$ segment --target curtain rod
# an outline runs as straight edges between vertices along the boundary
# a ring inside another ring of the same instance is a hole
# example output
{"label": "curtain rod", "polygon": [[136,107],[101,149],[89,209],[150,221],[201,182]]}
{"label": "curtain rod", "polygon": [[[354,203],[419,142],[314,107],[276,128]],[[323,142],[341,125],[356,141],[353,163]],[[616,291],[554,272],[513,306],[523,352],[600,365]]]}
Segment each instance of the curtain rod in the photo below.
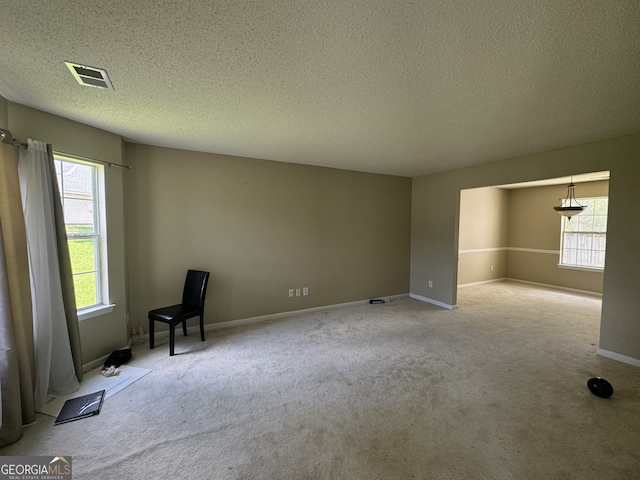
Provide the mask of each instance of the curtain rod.
{"label": "curtain rod", "polygon": [[[28,147],[28,143],[24,143],[19,140],[14,138],[12,134],[8,129],[0,128],[0,135],[2,138],[2,143],[14,146],[22,146],[26,148]],[[123,168],[129,169],[132,167],[114,162],[109,162],[90,158],[84,157],[63,152],[54,151],[55,153],[88,161],[95,162],[110,166],[115,166]]]}
{"label": "curtain rod", "polygon": [[0,135],[2,138],[2,143],[4,143],[13,146],[22,146],[26,147],[29,146],[25,143],[22,143],[19,139],[14,139],[12,134],[9,130],[1,128],[0,129]]}
{"label": "curtain rod", "polygon": [[106,165],[110,167],[115,166],[128,169],[132,169],[130,166],[108,161],[104,161],[92,158],[85,157],[56,150],[54,150],[54,153],[57,154],[90,162],[99,163]]}

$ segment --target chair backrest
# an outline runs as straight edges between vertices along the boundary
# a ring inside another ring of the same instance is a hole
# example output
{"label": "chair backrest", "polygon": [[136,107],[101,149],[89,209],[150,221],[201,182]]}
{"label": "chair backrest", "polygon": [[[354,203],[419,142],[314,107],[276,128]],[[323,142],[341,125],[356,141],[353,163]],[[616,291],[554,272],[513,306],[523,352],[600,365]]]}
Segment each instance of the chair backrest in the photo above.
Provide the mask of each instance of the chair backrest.
{"label": "chair backrest", "polygon": [[207,287],[209,276],[209,272],[193,270],[188,270],[185,281],[182,300],[182,304],[196,306],[202,309],[204,306]]}

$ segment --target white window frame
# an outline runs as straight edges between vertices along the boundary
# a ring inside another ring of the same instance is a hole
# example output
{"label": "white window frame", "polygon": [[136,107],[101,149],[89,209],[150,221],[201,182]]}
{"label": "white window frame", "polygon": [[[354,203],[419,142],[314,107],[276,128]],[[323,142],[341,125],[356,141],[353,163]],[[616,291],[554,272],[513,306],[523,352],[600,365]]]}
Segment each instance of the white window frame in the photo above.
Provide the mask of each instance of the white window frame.
{"label": "white window frame", "polygon": [[[595,212],[588,207],[581,213],[573,217],[573,220],[569,220],[569,217],[563,216],[561,220],[561,228],[560,255],[558,267],[562,268],[589,271],[596,271],[600,272],[604,271],[606,258],[603,259],[603,266],[595,265],[593,261],[593,253],[603,250],[591,248],[572,248],[575,250],[590,251],[588,266],[579,262],[571,263],[567,258],[568,254],[566,244],[566,234],[574,234],[588,236],[604,236],[606,247],[606,239],[607,231],[606,224],[608,221],[608,203],[607,206],[607,213],[605,216],[605,227],[604,231],[594,229],[592,230],[580,230],[569,232],[566,231],[566,227],[572,224],[569,222],[576,222],[577,217],[586,216],[596,217]],[[576,199],[578,203],[584,205],[593,200],[606,199],[608,200],[608,196],[593,196]],[[603,215],[596,215],[601,217]]]}
{"label": "white window frame", "polygon": [[[78,239],[93,239],[96,251],[96,291],[97,303],[78,309],[78,320],[83,320],[111,312],[115,306],[109,302],[108,277],[107,238],[105,182],[104,165],[101,163],[54,152],[54,161],[73,163],[93,167],[93,207],[94,223],[97,231],[93,233],[67,233],[67,238],[71,240]],[[64,185],[59,185],[64,210]]]}

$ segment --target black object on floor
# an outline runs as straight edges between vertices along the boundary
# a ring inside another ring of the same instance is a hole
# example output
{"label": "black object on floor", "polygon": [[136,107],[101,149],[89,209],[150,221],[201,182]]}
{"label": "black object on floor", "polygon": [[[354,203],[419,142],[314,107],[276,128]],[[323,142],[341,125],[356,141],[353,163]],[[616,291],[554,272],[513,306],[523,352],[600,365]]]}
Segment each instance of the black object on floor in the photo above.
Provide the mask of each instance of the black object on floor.
{"label": "black object on floor", "polygon": [[389,299],[381,298],[377,298],[375,299],[370,299],[369,302],[371,304],[380,304],[389,303],[390,300]]}
{"label": "black object on floor", "polygon": [[613,388],[611,384],[606,380],[600,377],[595,377],[588,380],[587,384],[590,391],[597,396],[604,398],[609,398],[613,393]]}
{"label": "black object on floor", "polygon": [[54,423],[56,425],[73,421],[99,414],[106,394],[106,390],[101,390],[96,392],[67,400],[64,405]]}
{"label": "black object on floor", "polygon": [[106,369],[112,366],[116,368],[128,362],[132,357],[132,351],[129,347],[124,349],[116,350],[111,353],[107,358],[104,363],[103,368]]}

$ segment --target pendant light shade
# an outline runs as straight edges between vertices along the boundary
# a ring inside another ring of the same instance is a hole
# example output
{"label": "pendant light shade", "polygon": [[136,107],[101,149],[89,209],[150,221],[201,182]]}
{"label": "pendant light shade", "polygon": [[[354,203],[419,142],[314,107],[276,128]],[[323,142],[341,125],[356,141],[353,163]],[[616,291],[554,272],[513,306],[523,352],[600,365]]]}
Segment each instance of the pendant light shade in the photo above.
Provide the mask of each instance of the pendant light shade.
{"label": "pendant light shade", "polygon": [[568,185],[567,198],[562,201],[561,205],[552,207],[561,215],[568,217],[569,220],[574,216],[582,212],[587,207],[578,203],[574,196],[575,184],[572,182]]}

